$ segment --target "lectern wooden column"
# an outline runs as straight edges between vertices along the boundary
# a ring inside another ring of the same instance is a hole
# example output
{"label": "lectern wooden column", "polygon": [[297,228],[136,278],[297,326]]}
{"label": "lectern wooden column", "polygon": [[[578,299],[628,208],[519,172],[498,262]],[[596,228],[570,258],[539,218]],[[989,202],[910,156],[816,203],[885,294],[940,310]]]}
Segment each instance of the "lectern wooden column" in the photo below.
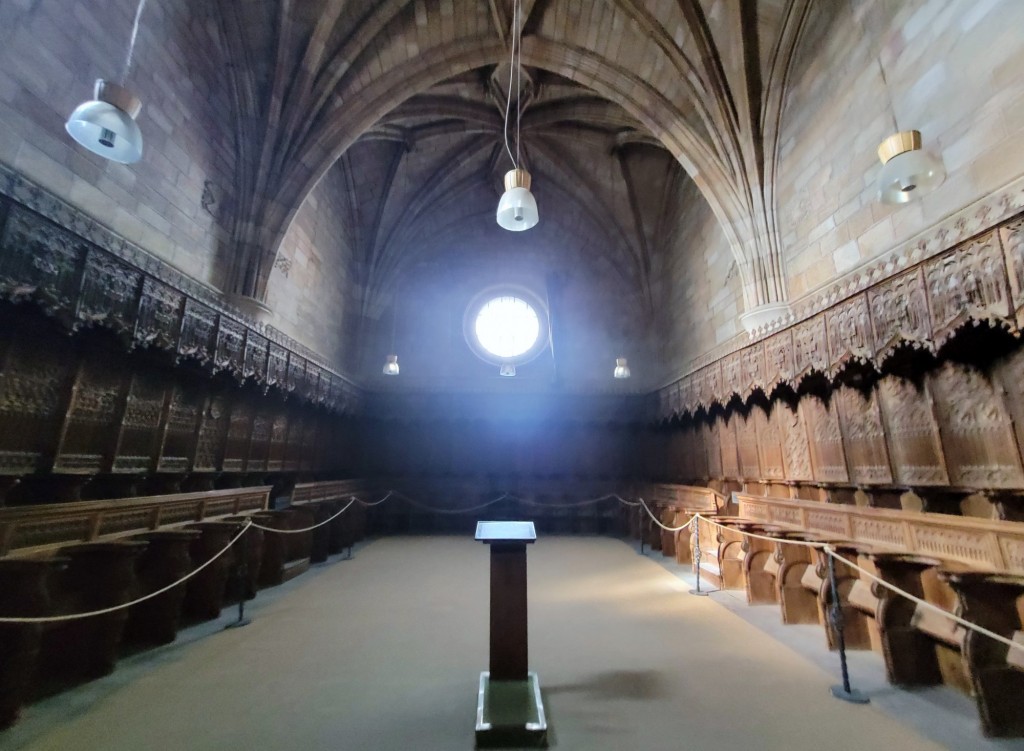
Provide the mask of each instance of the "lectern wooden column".
{"label": "lectern wooden column", "polygon": [[526,746],[546,747],[546,722],[536,673],[528,671],[527,587],[526,546],[537,540],[533,522],[482,522],[477,524],[476,539],[490,545],[490,646],[489,669],[481,674],[478,696],[476,732],[477,747]]}

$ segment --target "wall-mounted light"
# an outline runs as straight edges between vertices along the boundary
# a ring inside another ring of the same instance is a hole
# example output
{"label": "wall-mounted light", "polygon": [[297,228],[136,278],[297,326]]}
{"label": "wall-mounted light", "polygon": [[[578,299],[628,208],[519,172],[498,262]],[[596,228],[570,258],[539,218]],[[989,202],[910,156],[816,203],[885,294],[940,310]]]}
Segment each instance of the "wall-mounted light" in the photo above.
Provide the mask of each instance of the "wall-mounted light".
{"label": "wall-mounted light", "polygon": [[945,170],[940,160],[930,153],[923,150],[920,132],[915,130],[898,132],[885,139],[878,147],[878,155],[883,165],[878,184],[878,199],[885,204],[903,204],[916,199],[932,191],[942,183],[945,177]]}
{"label": "wall-mounted light", "polygon": [[499,375],[505,377],[512,377],[516,376],[516,368],[514,364],[509,363],[505,363],[500,366]]}
{"label": "wall-mounted light", "polygon": [[400,370],[398,362],[398,356],[395,354],[387,355],[385,364],[383,367],[383,375],[394,376],[399,375]]}
{"label": "wall-mounted light", "polygon": [[141,158],[143,146],[142,135],[135,120],[141,110],[141,100],[124,86],[130,69],[141,16],[146,0],[139,0],[121,82],[117,84],[101,79],[97,80],[94,89],[94,99],[82,103],[72,112],[65,125],[67,131],[75,141],[92,152],[112,161],[128,164],[136,162]]}
{"label": "wall-mounted light", "polygon": [[619,379],[627,379],[632,375],[627,363],[627,358],[616,358],[616,364],[613,373],[614,378]]}

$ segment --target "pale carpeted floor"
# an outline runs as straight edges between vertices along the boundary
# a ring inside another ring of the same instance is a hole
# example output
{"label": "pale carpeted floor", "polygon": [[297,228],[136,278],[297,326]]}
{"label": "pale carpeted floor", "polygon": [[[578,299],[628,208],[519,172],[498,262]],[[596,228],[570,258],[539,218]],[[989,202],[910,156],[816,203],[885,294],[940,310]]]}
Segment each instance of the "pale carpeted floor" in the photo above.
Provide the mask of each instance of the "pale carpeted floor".
{"label": "pale carpeted floor", "polygon": [[[347,751],[453,751],[472,748],[477,681],[487,664],[488,548],[465,537],[407,537],[378,540],[359,547],[354,560],[326,563],[282,587],[261,593],[250,609],[255,621],[244,629],[220,631],[223,622],[189,629],[175,644],[122,661],[113,675],[27,708],[23,721],[0,737],[0,749],[289,749]],[[687,596],[690,585],[675,571],[613,539],[548,537],[529,548],[531,666],[539,675],[551,726],[552,747],[576,751],[760,749],[901,749],[976,748],[931,741],[877,705],[853,706],[831,699],[827,690],[837,676],[713,599]],[[976,730],[963,736],[982,741]]]}

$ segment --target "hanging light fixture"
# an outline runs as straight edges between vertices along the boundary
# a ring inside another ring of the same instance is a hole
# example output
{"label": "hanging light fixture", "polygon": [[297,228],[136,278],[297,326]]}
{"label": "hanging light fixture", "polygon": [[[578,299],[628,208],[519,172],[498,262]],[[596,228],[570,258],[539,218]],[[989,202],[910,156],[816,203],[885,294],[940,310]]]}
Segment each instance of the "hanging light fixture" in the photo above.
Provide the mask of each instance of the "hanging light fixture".
{"label": "hanging light fixture", "polygon": [[883,165],[878,184],[878,199],[885,204],[903,204],[929,193],[941,184],[946,176],[941,161],[931,154],[922,149],[922,140],[919,130],[898,132],[888,137],[878,146],[878,155]]}
{"label": "hanging light fixture", "polygon": [[[511,42],[510,80],[504,120],[504,136],[506,149],[513,163],[513,168],[504,177],[505,190],[499,202],[496,214],[497,224],[508,231],[523,231],[534,227],[540,220],[536,201],[530,190],[532,180],[528,171],[520,167],[521,80],[521,30],[520,26],[521,8],[521,0],[514,0],[513,13],[513,30]],[[508,137],[509,115],[514,80],[516,84],[516,149],[514,155],[510,147]]]}
{"label": "hanging light fixture", "polygon": [[632,375],[627,363],[627,358],[616,358],[616,365],[613,372],[614,379],[627,379]]}
{"label": "hanging light fixture", "polygon": [[[397,354],[387,354],[383,370],[383,374],[387,376],[395,376],[399,375],[400,371]],[[396,289],[393,304],[393,308],[391,338],[391,352],[394,353],[396,350],[395,340],[396,341],[397,318],[398,312],[398,290]]]}
{"label": "hanging light fixture", "polygon": [[127,164],[136,162],[141,158],[143,146],[142,135],[135,120],[141,109],[141,101],[124,86],[130,69],[141,16],[146,0],[140,0],[136,13],[121,84],[117,84],[101,79],[96,81],[93,100],[87,101],[80,105],[72,112],[65,125],[67,131],[75,141],[90,151],[110,160]]}
{"label": "hanging light fixture", "polygon": [[512,377],[516,376],[516,369],[514,364],[509,363],[505,363],[500,366],[499,375],[505,377]]}

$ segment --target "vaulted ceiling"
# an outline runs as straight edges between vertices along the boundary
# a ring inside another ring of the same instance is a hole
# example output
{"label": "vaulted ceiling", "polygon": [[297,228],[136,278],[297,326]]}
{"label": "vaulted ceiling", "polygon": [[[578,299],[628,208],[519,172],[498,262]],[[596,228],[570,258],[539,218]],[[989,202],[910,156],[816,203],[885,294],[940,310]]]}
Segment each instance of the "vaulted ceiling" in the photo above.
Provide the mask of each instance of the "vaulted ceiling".
{"label": "vaulted ceiling", "polygon": [[[344,170],[353,201],[344,208],[369,297],[412,264],[474,252],[503,252],[512,246],[493,223],[502,174],[512,166],[501,136],[510,92],[522,115],[522,159],[533,175],[543,223],[528,233],[545,239],[529,252],[548,253],[557,246],[562,264],[584,262],[601,272],[641,310],[652,307],[651,260],[678,205],[678,184],[692,178],[714,211],[736,255],[747,310],[786,301],[772,193],[783,91],[809,0],[522,0],[521,20],[513,22],[513,0],[218,0],[217,15],[231,79],[239,148],[231,291],[263,299],[273,260],[291,219],[316,182],[331,168]],[[509,42],[518,27],[522,35],[521,84],[510,90]]]}

